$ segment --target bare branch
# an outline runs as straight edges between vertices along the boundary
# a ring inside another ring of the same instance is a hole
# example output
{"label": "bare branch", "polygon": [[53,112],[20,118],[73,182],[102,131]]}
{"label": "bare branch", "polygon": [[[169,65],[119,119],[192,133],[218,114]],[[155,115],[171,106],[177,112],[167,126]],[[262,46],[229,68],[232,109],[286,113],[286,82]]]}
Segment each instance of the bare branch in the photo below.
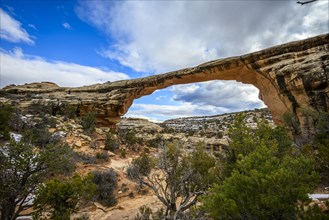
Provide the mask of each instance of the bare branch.
{"label": "bare branch", "polygon": [[302,5],[311,3],[316,1],[318,0],[310,0],[308,1],[298,1],[295,3]]}

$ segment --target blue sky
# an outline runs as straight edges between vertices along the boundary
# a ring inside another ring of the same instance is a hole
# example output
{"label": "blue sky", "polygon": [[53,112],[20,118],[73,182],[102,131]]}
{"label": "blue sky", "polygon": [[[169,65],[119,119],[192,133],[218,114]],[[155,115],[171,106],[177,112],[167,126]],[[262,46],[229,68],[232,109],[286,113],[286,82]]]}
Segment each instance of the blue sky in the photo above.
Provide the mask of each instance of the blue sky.
{"label": "blue sky", "polygon": [[[29,82],[52,81],[61,86],[79,86],[153,75],[196,65],[210,60],[247,53],[278,44],[309,37],[329,32],[329,7],[328,0],[320,0],[314,3],[302,6],[297,4],[295,0],[277,1],[265,0],[243,1],[148,1],[68,0],[64,1],[46,0],[0,0],[1,32],[0,38],[1,87],[11,84],[21,84]],[[126,116],[147,118],[155,121],[169,118],[202,115],[210,115],[263,107],[264,105],[258,98],[258,91],[255,87],[231,81],[212,81],[208,82],[175,86],[156,92],[149,96],[136,100]]]}

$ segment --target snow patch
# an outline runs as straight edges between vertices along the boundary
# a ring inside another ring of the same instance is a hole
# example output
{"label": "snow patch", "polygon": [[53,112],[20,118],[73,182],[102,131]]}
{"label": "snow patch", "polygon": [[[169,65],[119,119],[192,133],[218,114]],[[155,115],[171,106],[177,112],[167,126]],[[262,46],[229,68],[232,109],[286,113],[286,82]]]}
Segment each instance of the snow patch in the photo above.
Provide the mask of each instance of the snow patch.
{"label": "snow patch", "polygon": [[309,198],[313,200],[318,199],[329,199],[329,194],[308,194]]}
{"label": "snow patch", "polygon": [[16,142],[20,142],[20,141],[22,137],[22,135],[11,132],[10,131],[10,135],[11,139],[15,141]]}

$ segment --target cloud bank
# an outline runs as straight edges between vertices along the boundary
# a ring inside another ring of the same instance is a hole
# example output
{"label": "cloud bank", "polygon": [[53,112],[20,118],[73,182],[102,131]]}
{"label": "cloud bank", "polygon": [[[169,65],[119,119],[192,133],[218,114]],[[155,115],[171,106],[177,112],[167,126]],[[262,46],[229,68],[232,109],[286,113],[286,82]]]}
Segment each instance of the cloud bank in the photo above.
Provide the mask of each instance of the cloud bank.
{"label": "cloud bank", "polygon": [[[95,27],[106,34],[112,43],[102,52],[103,56],[119,62],[123,65],[144,73],[155,74],[197,65],[210,60],[243,54],[291,41],[302,39],[328,32],[329,21],[328,8],[328,1],[319,1],[302,7],[294,1],[268,1],[264,0],[254,1],[122,1],[118,2],[106,1],[89,1],[81,1],[76,9],[77,14],[82,20]],[[174,94],[172,98],[178,105],[168,105],[134,104],[127,115],[147,115],[152,118],[189,116],[207,114],[215,114],[264,107],[264,103],[258,99],[258,90],[252,86],[234,82],[213,81],[204,83],[175,86],[172,90]]]}
{"label": "cloud bank", "polygon": [[259,90],[253,86],[248,85],[233,81],[210,81],[212,82],[197,83],[192,86],[188,85],[183,85],[173,86],[172,91],[176,94],[173,96],[173,100],[178,101],[191,103],[197,106],[213,106],[221,109],[221,112],[236,111],[241,111],[245,109],[249,109],[260,108],[265,107],[262,101],[259,100],[258,95]]}
{"label": "cloud bank", "polygon": [[328,32],[328,1],[321,1],[302,7],[294,1],[198,1],[124,1],[117,2],[107,1],[89,1],[81,1],[76,10],[81,19],[94,26],[103,32],[107,33],[115,43],[110,45],[108,49],[102,52],[104,56],[118,61],[123,65],[128,66],[137,71],[156,73],[164,72],[198,64],[216,58],[242,54],[274,45],[315,35]]}
{"label": "cloud bank", "polygon": [[70,87],[86,85],[98,83],[103,83],[107,81],[113,81],[127,79],[130,77],[125,74],[104,69],[60,61],[48,61],[42,58],[34,56],[25,55],[20,48],[15,48],[14,50],[9,52],[4,50],[0,51],[0,61],[1,65],[0,69],[1,73],[1,83],[0,87],[10,84],[21,84],[34,82],[47,81],[53,82],[61,86],[68,86]]}
{"label": "cloud bank", "polygon": [[16,43],[21,42],[27,43],[31,45],[35,44],[32,38],[28,33],[22,26],[20,22],[11,17],[7,12],[0,8],[0,38],[8,41]]}

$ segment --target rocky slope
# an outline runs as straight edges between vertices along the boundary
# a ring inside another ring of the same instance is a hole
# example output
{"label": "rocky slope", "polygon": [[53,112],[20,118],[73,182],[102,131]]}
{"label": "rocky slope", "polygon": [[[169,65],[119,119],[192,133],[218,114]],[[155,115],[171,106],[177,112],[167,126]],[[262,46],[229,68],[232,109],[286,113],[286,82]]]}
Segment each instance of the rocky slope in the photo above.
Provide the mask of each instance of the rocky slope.
{"label": "rocky slope", "polygon": [[[194,147],[197,143],[201,141],[205,143],[208,152],[212,152],[214,156],[219,156],[227,146],[228,142],[228,128],[234,121],[238,113],[231,113],[222,115],[173,119],[160,123],[156,123],[150,122],[144,119],[137,119],[125,118],[120,121],[116,132],[107,127],[97,127],[91,132],[86,132],[83,128],[81,119],[75,117],[67,119],[67,115],[60,115],[52,116],[48,114],[21,114],[18,110],[14,113],[17,116],[15,122],[21,124],[21,128],[28,126],[32,126],[38,123],[43,123],[47,132],[42,134],[51,138],[59,138],[66,143],[74,150],[77,172],[85,174],[94,170],[103,171],[112,169],[116,172],[117,178],[117,186],[114,191],[117,202],[115,205],[107,207],[100,204],[99,202],[93,201],[79,208],[79,212],[73,215],[71,219],[86,219],[88,216],[90,220],[115,219],[134,219],[142,205],[146,205],[155,210],[161,207],[161,203],[151,191],[139,190],[138,184],[129,179],[127,173],[127,168],[133,159],[138,156],[141,152],[146,151],[156,156],[157,150],[157,146],[164,140],[176,140],[180,141],[180,146],[187,151]],[[247,126],[252,127],[258,126],[254,123],[258,120],[263,119],[274,125],[269,112],[267,109],[259,109],[254,111],[245,111]],[[14,139],[18,140],[24,132],[16,132],[10,134]],[[111,143],[117,142],[118,146],[109,149],[108,134],[110,134]],[[328,193],[328,191],[323,191],[320,193]],[[29,214],[29,209],[25,214]],[[319,201],[319,204],[324,204]]]}
{"label": "rocky slope", "polygon": [[305,119],[301,109],[312,109],[325,112],[329,111],[328,85],[329,71],[329,33],[315,37],[277,46],[245,55],[212,61],[193,67],[153,76],[137,79],[119,81],[74,88],[64,88],[48,82],[28,84],[19,86],[11,85],[0,90],[0,101],[20,106],[20,108],[29,111],[38,106],[42,108],[47,107],[52,114],[56,113],[64,102],[76,108],[77,115],[83,115],[90,111],[96,111],[98,122],[103,125],[116,124],[127,111],[135,99],[150,94],[156,90],[165,88],[172,85],[215,80],[234,80],[256,86],[260,91],[259,96],[269,108],[276,123],[282,123],[282,115],[286,112],[291,112],[296,118],[298,123],[303,125]]}

